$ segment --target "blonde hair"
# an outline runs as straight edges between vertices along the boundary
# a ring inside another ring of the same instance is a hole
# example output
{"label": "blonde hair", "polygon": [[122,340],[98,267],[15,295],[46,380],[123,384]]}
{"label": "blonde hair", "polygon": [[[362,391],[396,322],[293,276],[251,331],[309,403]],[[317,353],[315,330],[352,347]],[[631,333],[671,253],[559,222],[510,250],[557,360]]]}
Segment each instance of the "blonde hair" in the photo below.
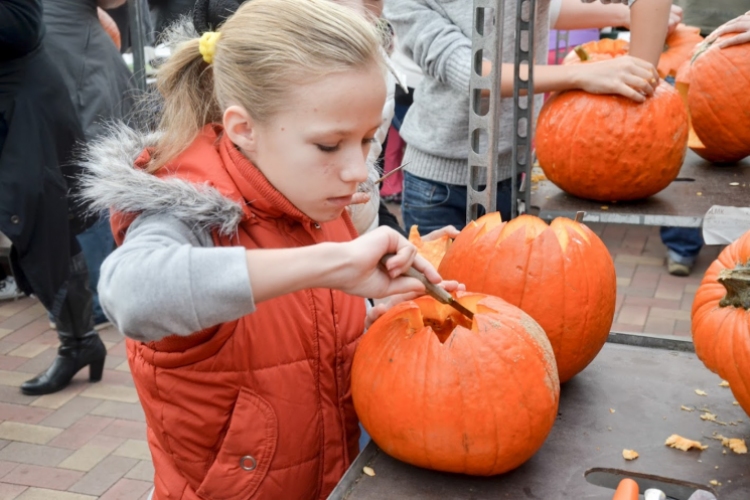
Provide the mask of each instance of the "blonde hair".
{"label": "blonde hair", "polygon": [[200,38],[194,37],[179,45],[157,74],[157,86],[163,100],[159,127],[161,135],[155,147],[148,171],[155,171],[186,149],[206,124],[221,123],[223,110],[234,104],[243,106],[254,119],[262,123],[279,111],[294,86],[338,72],[363,69],[374,63],[384,65],[380,49],[382,41],[381,33],[362,16],[350,8],[340,6],[329,0],[252,0],[246,2],[221,26],[212,64],[206,64],[199,50]]}

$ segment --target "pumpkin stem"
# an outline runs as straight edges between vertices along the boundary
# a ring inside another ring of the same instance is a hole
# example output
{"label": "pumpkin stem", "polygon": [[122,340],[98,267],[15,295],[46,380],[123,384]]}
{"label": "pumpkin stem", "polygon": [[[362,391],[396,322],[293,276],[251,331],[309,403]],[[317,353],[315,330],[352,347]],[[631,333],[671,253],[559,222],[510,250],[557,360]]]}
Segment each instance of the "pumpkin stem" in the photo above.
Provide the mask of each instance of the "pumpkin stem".
{"label": "pumpkin stem", "polygon": [[746,310],[750,310],[750,267],[746,267],[739,266],[733,269],[725,269],[719,272],[718,281],[726,288],[727,293],[723,299],[718,303],[722,307],[730,307],[742,308]]}
{"label": "pumpkin stem", "polygon": [[579,45],[574,48],[575,53],[576,53],[581,61],[585,61],[589,60],[589,55],[585,48]]}

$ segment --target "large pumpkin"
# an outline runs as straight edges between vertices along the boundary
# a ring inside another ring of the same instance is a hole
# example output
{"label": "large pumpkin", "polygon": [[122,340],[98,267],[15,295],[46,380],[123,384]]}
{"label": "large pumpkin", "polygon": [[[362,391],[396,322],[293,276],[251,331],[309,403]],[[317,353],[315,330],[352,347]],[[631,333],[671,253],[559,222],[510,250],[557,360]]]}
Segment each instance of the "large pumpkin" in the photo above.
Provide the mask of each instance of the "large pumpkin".
{"label": "large pumpkin", "polygon": [[567,218],[557,218],[549,226],[539,218],[525,214],[507,223],[501,223],[499,214],[493,213],[467,225],[448,250],[439,269],[442,277],[463,282],[468,290],[495,295],[519,307],[537,321],[546,333],[555,354],[560,381],[565,382],[585,368],[596,356],[606,341],[614,318],[616,297],[616,272],[609,252],[599,237],[584,225]]}
{"label": "large pumpkin", "polygon": [[688,115],[677,91],[663,81],[656,89],[654,95],[641,104],[621,96],[591,94],[577,90],[563,92],[552,96],[543,106],[539,116],[536,134],[536,150],[539,162],[548,179],[563,190],[578,197],[606,202],[642,199],[657,193],[669,185],[678,175],[685,156],[688,136]]}
{"label": "large pumpkin", "polygon": [[670,75],[674,76],[677,72],[682,64],[690,59],[696,46],[702,42],[703,38],[700,34],[700,28],[679,24],[677,28],[668,36],[665,42],[664,50],[660,57],[657,69],[660,77],[665,78]]}
{"label": "large pumpkin", "polygon": [[708,269],[695,295],[692,310],[692,333],[696,353],[706,366],[728,382],[735,397],[745,411],[750,415],[750,231],[725,248]]}
{"label": "large pumpkin", "polygon": [[596,41],[588,42],[576,47],[567,54],[561,63],[564,65],[585,62],[593,62],[612,59],[620,56],[627,55],[629,48],[628,42],[623,40],[615,40],[606,38]]}
{"label": "large pumpkin", "polygon": [[397,305],[376,321],[362,338],[354,357],[351,379],[353,402],[361,423],[380,448],[393,457],[414,465],[436,470],[477,475],[494,475],[514,469],[526,461],[541,447],[556,420],[559,397],[559,383],[553,355],[549,343],[539,325],[519,309],[496,297],[458,292],[458,301],[476,313],[472,322],[451,308],[426,297]]}
{"label": "large pumpkin", "polygon": [[[722,163],[731,163],[750,155],[750,93],[747,86],[750,81],[750,44],[743,44],[721,49],[714,43],[704,43],[693,58],[689,74],[688,102],[692,119],[692,125],[705,149],[695,151],[707,160]],[[728,35],[722,38],[734,36]]]}

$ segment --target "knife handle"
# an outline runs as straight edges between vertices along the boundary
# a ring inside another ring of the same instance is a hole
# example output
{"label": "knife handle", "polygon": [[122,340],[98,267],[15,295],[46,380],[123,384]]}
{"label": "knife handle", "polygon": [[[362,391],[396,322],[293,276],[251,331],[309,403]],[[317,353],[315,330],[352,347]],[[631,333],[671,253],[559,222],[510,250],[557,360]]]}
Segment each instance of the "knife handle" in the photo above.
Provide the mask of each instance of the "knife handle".
{"label": "knife handle", "polygon": [[[449,304],[454,300],[451,294],[441,287],[430,282],[425,275],[412,266],[402,275],[414,278],[422,282],[426,289],[426,293],[443,304]],[[386,261],[396,254],[385,254],[380,261],[380,262],[384,269]]]}

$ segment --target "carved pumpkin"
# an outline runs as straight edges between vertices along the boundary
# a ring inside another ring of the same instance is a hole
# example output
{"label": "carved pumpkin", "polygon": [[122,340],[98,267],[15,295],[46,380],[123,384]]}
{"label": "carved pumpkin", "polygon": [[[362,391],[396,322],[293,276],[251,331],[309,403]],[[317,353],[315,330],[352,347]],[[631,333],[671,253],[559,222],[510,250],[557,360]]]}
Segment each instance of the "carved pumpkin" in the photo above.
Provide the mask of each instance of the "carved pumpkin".
{"label": "carved pumpkin", "polygon": [[542,220],[532,215],[522,215],[503,225],[498,214],[494,213],[471,222],[456,239],[447,253],[439,269],[442,277],[463,282],[468,290],[495,295],[522,309],[538,322],[547,335],[554,351],[561,383],[567,381],[586,367],[596,356],[606,341],[614,318],[616,297],[616,274],[614,264],[608,250],[598,236],[584,225],[567,218],[557,218],[549,226]]}
{"label": "carved pumpkin", "polygon": [[559,384],[553,355],[549,343],[539,325],[521,310],[495,297],[463,292],[458,292],[458,301],[476,313],[472,322],[451,308],[428,297],[398,304],[376,321],[362,338],[354,356],[351,379],[353,402],[362,425],[382,450],[398,459],[417,466],[436,470],[477,475],[494,475],[514,469],[526,461],[541,447],[556,420],[559,398]]}
{"label": "carved pumpkin", "polygon": [[434,240],[430,241],[423,241],[416,225],[412,225],[409,235],[409,241],[417,247],[418,253],[424,257],[437,269],[442,259],[453,240],[449,235],[445,234]]}
{"label": "carved pumpkin", "polygon": [[621,96],[591,94],[577,90],[563,92],[552,96],[543,106],[539,116],[536,134],[536,150],[539,162],[547,178],[564,191],[582,198],[606,202],[642,199],[657,193],[666,187],[677,177],[685,156],[688,136],[688,122],[687,113],[678,92],[663,81],[656,89],[654,95],[641,104]]}
{"label": "carved pumpkin", "polygon": [[720,163],[732,163],[750,155],[750,94],[747,90],[747,86],[750,81],[750,44],[743,44],[722,49],[714,44],[704,42],[697,51],[692,60],[689,75],[688,101],[694,130],[704,146],[704,150],[694,150],[707,160]]}
{"label": "carved pumpkin", "polygon": [[629,47],[628,42],[623,40],[615,40],[606,38],[596,41],[588,42],[576,47],[567,54],[561,63],[564,65],[585,62],[593,62],[611,59],[624,55],[627,55]]}
{"label": "carved pumpkin", "polygon": [[690,59],[696,46],[702,42],[703,38],[700,34],[700,28],[680,24],[666,39],[664,50],[660,57],[657,69],[661,78],[665,78],[670,75],[675,75],[682,64]]}
{"label": "carved pumpkin", "polygon": [[689,132],[688,141],[688,147],[701,157],[708,160],[712,153],[706,151],[706,148],[697,135],[692,125],[692,119],[689,108],[688,101],[689,80],[690,72],[690,60],[683,63],[678,70],[675,76],[675,87],[678,91],[684,103],[688,117]]}
{"label": "carved pumpkin", "polygon": [[750,415],[750,231],[725,248],[708,269],[695,295],[691,313],[693,341],[697,355],[710,370],[729,382],[731,390],[743,409]]}

